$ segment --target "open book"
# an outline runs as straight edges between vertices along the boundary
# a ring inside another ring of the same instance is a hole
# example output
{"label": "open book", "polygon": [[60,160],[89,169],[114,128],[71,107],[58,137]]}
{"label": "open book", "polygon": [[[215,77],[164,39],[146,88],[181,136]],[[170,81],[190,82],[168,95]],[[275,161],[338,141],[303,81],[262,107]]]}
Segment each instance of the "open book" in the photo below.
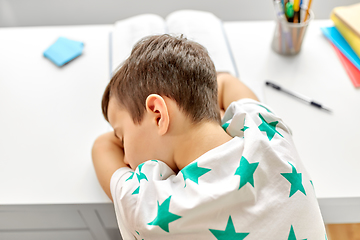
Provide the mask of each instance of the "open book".
{"label": "open book", "polygon": [[110,60],[111,76],[119,66],[130,54],[134,44],[142,38],[149,35],[157,35],[166,33],[178,36],[182,34],[189,39],[197,42],[204,46],[208,51],[217,71],[228,72],[237,77],[239,77],[231,50],[224,30],[222,21],[211,13],[192,10],[182,10],[171,13],[164,19],[157,15],[151,14],[140,15],[116,22],[113,30],[111,41]]}

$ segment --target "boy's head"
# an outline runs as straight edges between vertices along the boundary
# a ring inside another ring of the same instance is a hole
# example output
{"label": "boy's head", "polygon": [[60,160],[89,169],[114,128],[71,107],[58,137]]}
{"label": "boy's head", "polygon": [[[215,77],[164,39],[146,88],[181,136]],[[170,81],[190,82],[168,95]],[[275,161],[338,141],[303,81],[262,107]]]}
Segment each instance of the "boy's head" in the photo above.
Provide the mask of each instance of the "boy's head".
{"label": "boy's head", "polygon": [[217,97],[217,80],[215,68],[205,48],[198,44],[181,37],[174,37],[167,35],[145,37],[135,45],[129,57],[124,62],[112,78],[103,95],[102,106],[104,117],[113,126],[115,135],[122,141],[126,161],[133,169],[142,162],[152,159],[164,160],[170,167],[175,168],[172,164],[171,156],[172,147],[171,143],[175,132],[180,131],[180,124],[189,123],[189,127],[202,122],[215,122],[220,123],[220,115]]}
{"label": "boy's head", "polygon": [[156,94],[167,97],[174,100],[182,111],[195,123],[205,120],[220,122],[219,109],[217,99],[217,84],[216,71],[213,63],[204,47],[197,43],[182,37],[175,37],[168,35],[158,35],[144,38],[137,43],[134,47],[129,58],[125,61],[112,78],[104,93],[102,103],[103,116],[108,120],[108,104],[111,97],[115,98],[119,104],[127,109],[136,124],[140,124],[146,109],[145,103],[147,97],[151,94]]}

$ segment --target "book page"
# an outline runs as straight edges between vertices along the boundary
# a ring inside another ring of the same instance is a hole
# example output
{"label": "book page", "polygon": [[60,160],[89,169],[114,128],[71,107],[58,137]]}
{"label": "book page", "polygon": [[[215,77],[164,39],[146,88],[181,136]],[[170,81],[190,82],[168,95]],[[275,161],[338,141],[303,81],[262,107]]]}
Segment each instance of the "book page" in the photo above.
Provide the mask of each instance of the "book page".
{"label": "book page", "polygon": [[165,32],[165,24],[164,19],[157,15],[151,14],[144,14],[140,15],[116,22],[114,28],[112,35],[112,48],[110,51],[111,54],[110,59],[111,69],[113,73],[119,66],[130,54],[133,47],[138,41],[144,37],[149,35],[164,34]]}
{"label": "book page", "polygon": [[179,35],[183,34],[187,38],[197,42],[204,46],[208,51],[210,56],[214,63],[216,70],[219,71],[228,72],[235,76],[239,77],[235,65],[230,48],[228,44],[223,25],[221,20],[211,13],[207,12],[192,10],[183,10],[174,12],[167,16],[166,21],[167,33],[172,34]]}

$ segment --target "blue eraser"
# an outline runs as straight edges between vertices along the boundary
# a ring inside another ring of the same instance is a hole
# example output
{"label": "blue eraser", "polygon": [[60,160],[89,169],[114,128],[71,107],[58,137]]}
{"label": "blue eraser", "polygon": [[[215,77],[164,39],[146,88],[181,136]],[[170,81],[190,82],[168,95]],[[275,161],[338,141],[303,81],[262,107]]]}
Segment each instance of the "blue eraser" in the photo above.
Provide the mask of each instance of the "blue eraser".
{"label": "blue eraser", "polygon": [[43,55],[47,58],[49,59],[59,67],[64,65],[64,64],[81,55],[84,47],[84,43],[82,42],[71,40],[64,37],[59,37],[56,42],[49,47],[49,48],[44,51]]}

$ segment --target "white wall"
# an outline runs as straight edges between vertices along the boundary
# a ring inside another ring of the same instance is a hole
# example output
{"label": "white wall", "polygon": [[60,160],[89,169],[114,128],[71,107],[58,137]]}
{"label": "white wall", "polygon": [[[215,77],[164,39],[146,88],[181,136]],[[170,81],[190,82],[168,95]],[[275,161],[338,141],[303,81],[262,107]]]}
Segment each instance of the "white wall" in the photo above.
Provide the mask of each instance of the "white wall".
{"label": "white wall", "polygon": [[[274,15],[272,5],[272,0],[166,0],[0,0],[0,27],[19,26],[65,25],[94,24],[110,24],[118,20],[142,13],[155,13],[164,17],[172,11],[180,9],[195,9],[209,11],[213,12],[219,17],[226,21],[241,20],[266,20],[273,19]],[[359,0],[313,0],[312,8],[317,19],[325,19],[329,18],[330,12],[334,7],[342,5],[348,5],[360,2]]]}

